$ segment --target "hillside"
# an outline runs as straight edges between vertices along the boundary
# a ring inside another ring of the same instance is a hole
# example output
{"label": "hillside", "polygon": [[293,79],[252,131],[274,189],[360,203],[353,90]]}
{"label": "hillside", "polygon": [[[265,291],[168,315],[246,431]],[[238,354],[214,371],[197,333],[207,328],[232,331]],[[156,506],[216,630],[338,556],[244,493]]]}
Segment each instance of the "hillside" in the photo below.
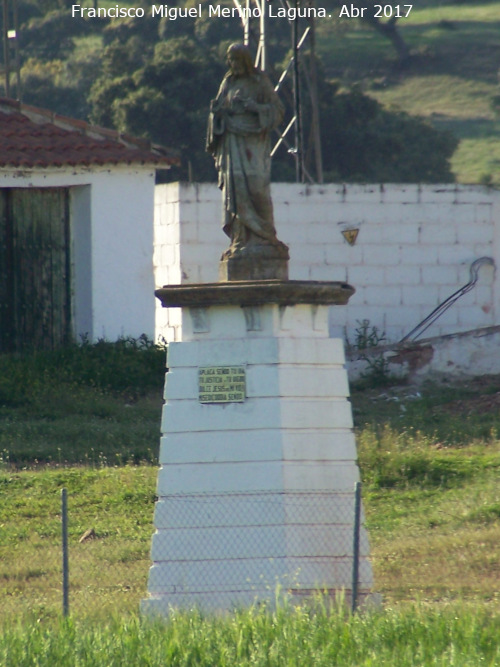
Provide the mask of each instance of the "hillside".
{"label": "hillside", "polygon": [[428,2],[420,4],[433,5],[419,9],[414,6],[408,18],[398,21],[400,33],[411,49],[412,59],[406,68],[400,68],[390,43],[361,21],[341,20],[335,24],[324,22],[318,24],[318,49],[330,77],[337,78],[345,85],[360,84],[363,90],[385,105],[394,106],[427,119],[437,128],[451,130],[460,140],[460,145],[452,159],[452,168],[459,183],[500,183],[500,114],[493,111],[492,99],[500,94],[498,72],[500,65],[500,2],[447,4],[440,2]]}

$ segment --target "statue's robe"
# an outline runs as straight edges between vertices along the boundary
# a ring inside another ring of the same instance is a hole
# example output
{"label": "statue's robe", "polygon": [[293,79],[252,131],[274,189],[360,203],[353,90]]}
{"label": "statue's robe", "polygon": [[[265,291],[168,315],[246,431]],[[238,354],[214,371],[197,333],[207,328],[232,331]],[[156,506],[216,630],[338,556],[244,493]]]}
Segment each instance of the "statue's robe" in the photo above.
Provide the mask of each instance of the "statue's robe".
{"label": "statue's robe", "polygon": [[[279,125],[283,117],[283,107],[268,78],[263,73],[257,72],[249,76],[236,77],[228,73],[223,80],[216,98],[212,103],[208,126],[207,148],[214,156],[219,179],[219,187],[223,190],[224,207],[223,230],[232,239],[232,248],[236,249],[252,243],[276,243],[276,237],[270,188],[270,132]],[[251,99],[257,103],[257,111],[248,111],[237,99]]]}

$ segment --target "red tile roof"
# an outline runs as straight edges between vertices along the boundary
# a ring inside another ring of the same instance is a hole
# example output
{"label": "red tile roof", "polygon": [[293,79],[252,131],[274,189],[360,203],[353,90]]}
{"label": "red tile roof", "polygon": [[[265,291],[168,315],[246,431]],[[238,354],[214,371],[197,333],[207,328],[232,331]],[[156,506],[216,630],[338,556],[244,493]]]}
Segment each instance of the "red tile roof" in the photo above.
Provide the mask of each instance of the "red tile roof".
{"label": "red tile roof", "polygon": [[166,168],[171,165],[179,163],[179,156],[175,151],[155,145],[146,140],[136,138],[111,130],[91,125],[83,121],[64,117],[47,110],[26,105],[14,100],[0,97],[0,167],[42,168],[65,166],[96,166],[114,164],[140,164]]}

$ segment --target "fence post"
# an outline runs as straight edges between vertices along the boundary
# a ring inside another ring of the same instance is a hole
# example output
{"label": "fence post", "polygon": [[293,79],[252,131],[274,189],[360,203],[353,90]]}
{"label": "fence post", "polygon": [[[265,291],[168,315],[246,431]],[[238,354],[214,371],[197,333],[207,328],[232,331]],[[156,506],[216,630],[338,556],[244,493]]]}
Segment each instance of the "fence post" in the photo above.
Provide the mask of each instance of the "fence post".
{"label": "fence post", "polygon": [[361,512],[361,483],[356,481],[354,488],[354,514],[353,537],[353,553],[352,572],[351,607],[352,613],[355,613],[357,606],[358,589],[359,569],[360,536]]}
{"label": "fence post", "polygon": [[63,616],[67,617],[69,613],[69,577],[68,554],[68,524],[67,501],[67,489],[63,488],[61,491],[61,505],[62,527],[62,574],[63,596]]}

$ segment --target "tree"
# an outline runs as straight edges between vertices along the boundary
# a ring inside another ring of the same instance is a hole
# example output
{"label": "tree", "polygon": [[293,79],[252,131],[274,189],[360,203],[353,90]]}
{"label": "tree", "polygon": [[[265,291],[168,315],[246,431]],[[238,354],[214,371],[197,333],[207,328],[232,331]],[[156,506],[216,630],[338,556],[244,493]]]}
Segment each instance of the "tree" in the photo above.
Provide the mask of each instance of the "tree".
{"label": "tree", "polygon": [[[157,42],[152,60],[129,76],[124,76],[114,79],[104,76],[97,80],[92,89],[90,98],[92,105],[91,119],[95,122],[107,122],[122,131],[141,136],[147,136],[155,142],[181,150],[183,158],[181,169],[172,169],[174,178],[186,179],[191,176],[197,180],[213,180],[215,174],[211,160],[204,150],[207,111],[210,100],[216,93],[217,84],[224,70],[217,58],[189,37],[178,37],[165,42]],[[107,48],[116,48],[115,44]]]}
{"label": "tree", "polygon": [[437,130],[423,120],[401,112],[387,111],[375,100],[354,89],[349,92],[339,92],[338,86],[331,84],[323,87],[321,106],[322,118],[326,118],[329,131],[323,134],[323,151],[325,172],[328,180],[375,182],[449,182],[454,180],[449,161],[459,141],[450,133]]}
{"label": "tree", "polygon": [[[215,172],[211,160],[204,150],[206,121],[209,104],[224,70],[215,55],[202,49],[191,38],[184,37],[156,44],[153,60],[130,76],[98,80],[92,90],[92,120],[102,124],[111,124],[122,131],[149,137],[156,142],[179,149],[183,157],[183,167],[170,175],[175,179],[192,177],[196,180],[214,180]],[[449,160],[458,143],[452,135],[436,130],[422,120],[404,113],[385,110],[377,101],[356,89],[342,93],[338,84],[323,80],[320,86],[320,111],[322,119],[322,141],[326,180],[394,182],[448,182],[453,180]],[[273,163],[273,179],[278,180],[294,180],[295,172],[293,162],[286,150],[280,150]]]}
{"label": "tree", "polygon": [[44,62],[32,58],[25,63],[21,71],[21,77],[25,91],[23,101],[35,106],[56,109],[59,114],[74,117],[85,117],[88,112],[88,106],[86,98],[82,90],[78,85],[74,85],[75,79],[68,71],[68,63],[60,60],[55,60]]}
{"label": "tree", "polygon": [[[149,138],[155,142],[181,150],[183,167],[169,171],[169,178],[179,179],[214,180],[216,173],[211,159],[204,149],[208,108],[226,68],[224,55],[228,42],[235,39],[238,22],[210,21],[206,15],[196,20],[130,19],[92,21],[71,19],[63,0],[46,1],[52,11],[37,17],[35,5],[22,0],[27,22],[23,26],[24,55],[32,54],[32,59],[22,68],[25,81],[25,101],[78,117],[86,117],[88,102],[91,122]],[[432,182],[453,180],[448,161],[457,143],[451,136],[437,131],[419,119],[383,109],[376,101],[356,90],[342,92],[337,84],[327,81],[318,62],[318,84],[325,177],[330,180],[360,181],[421,181]],[[85,54],[85,61],[77,60],[73,37],[97,32],[103,36],[104,47]],[[276,180],[295,180],[294,161],[283,147],[274,158],[272,177]],[[286,22],[280,22],[279,30],[273,32],[270,44],[274,61],[288,49],[289,39]],[[305,120],[312,110],[304,108]],[[335,4],[339,0],[325,0]]]}
{"label": "tree", "polygon": [[31,18],[23,27],[21,31],[21,41],[23,57],[35,57],[41,60],[50,60],[58,58],[68,58],[74,47],[73,37],[90,33],[89,22],[72,18],[71,13],[66,10],[53,10],[40,17]]}

